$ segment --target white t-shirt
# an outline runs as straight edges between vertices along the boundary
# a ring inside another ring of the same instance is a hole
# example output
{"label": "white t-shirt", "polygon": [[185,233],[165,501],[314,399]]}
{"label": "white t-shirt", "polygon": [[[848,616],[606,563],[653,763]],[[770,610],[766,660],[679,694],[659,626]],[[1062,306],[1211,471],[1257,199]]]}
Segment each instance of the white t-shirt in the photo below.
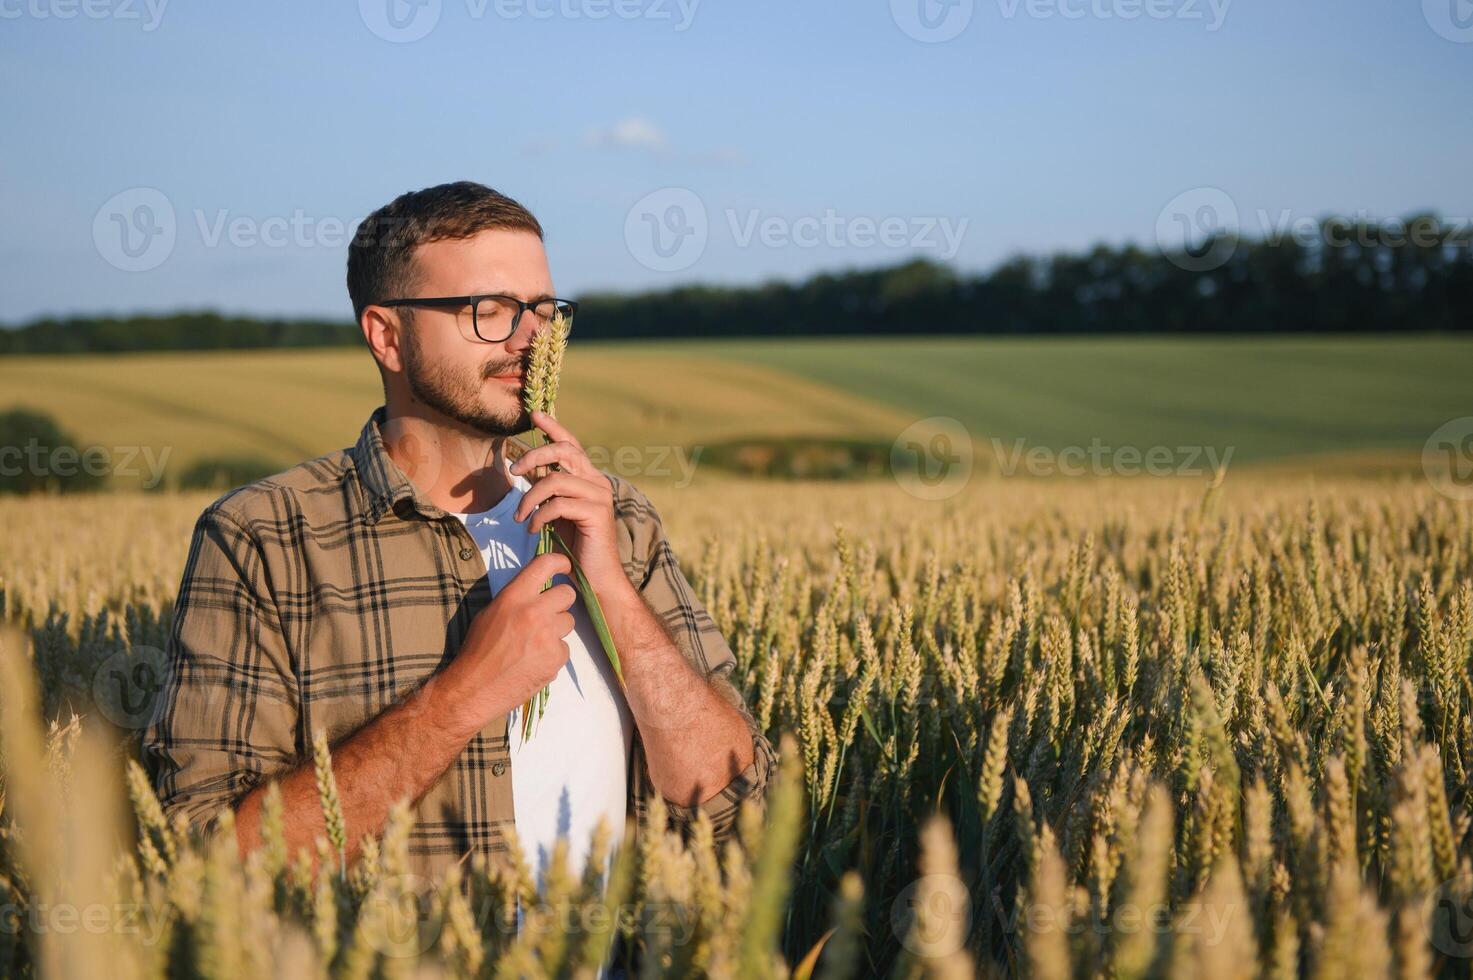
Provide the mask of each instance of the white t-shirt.
{"label": "white t-shirt", "polygon": [[[516,831],[529,866],[541,883],[557,837],[568,837],[570,865],[575,876],[582,876],[594,827],[604,816],[616,847],[623,831],[627,805],[627,771],[633,727],[630,711],[580,598],[571,609],[576,627],[564,637],[569,647],[569,661],[552,682],[545,709],[528,740],[522,742],[522,708],[516,708],[508,717]],[[513,475],[514,488],[491,510],[474,514],[457,514],[479,547],[487,566],[491,594],[496,596],[536,554],[537,536],[512,517],[530,483],[523,477]]]}

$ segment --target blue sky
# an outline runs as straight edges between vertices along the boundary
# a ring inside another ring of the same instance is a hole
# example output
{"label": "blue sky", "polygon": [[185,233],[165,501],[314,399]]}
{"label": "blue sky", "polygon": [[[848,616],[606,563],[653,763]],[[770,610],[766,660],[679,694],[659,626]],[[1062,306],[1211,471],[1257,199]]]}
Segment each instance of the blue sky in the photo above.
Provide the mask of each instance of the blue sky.
{"label": "blue sky", "polygon": [[1182,215],[1231,220],[1254,234],[1284,220],[1339,215],[1395,216],[1430,207],[1455,218],[1473,215],[1473,122],[1473,11],[1466,0],[956,0],[452,0],[216,3],[140,0],[0,0],[0,167],[2,323],[55,314],[216,308],[231,312],[347,316],[343,269],[348,228],[364,214],[403,191],[461,177],[482,181],[520,200],[540,216],[560,293],[655,288],[696,281],[743,283],[926,256],[985,270],[1011,254],[1169,237]]}

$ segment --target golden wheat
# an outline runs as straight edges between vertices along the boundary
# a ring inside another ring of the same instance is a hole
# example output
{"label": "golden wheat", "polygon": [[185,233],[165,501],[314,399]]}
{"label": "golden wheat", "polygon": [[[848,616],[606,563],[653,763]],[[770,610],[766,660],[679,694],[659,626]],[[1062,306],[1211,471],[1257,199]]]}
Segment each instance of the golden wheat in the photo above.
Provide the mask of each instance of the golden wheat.
{"label": "golden wheat", "polygon": [[[942,504],[919,503],[894,487],[717,483],[650,489],[695,587],[737,655],[736,678],[769,734],[792,733],[766,821],[744,813],[739,844],[717,851],[703,822],[686,840],[663,831],[662,813],[605,869],[606,839],[586,869],[558,869],[538,888],[511,851],[470,862],[447,882],[417,882],[404,875],[407,811],[348,874],[333,874],[335,841],[318,867],[273,845],[269,805],[264,849],[248,861],[165,820],[139,769],[123,778],[137,814],[105,887],[161,930],[75,947],[27,910],[22,928],[0,934],[0,962],[14,973],[104,955],[126,976],[301,969],[313,974],[593,975],[606,957],[638,957],[646,974],[949,976],[1022,970],[1038,976],[1451,975],[1466,967],[1473,882],[1469,769],[1473,756],[1473,513],[1421,484],[1339,480],[1312,486],[1267,477],[1231,481],[1213,492],[1179,481],[981,482]],[[28,645],[42,695],[27,709],[7,683],[0,893],[17,910],[73,901],[55,870],[77,825],[55,817],[102,790],[78,780],[82,740],[58,727],[48,761],[40,718],[88,709],[99,665],[161,647],[185,546],[132,546],[185,534],[199,499],[118,497],[135,526],[85,543],[74,530],[41,544],[51,500],[0,502],[6,612],[26,630],[6,643],[11,659]]]}

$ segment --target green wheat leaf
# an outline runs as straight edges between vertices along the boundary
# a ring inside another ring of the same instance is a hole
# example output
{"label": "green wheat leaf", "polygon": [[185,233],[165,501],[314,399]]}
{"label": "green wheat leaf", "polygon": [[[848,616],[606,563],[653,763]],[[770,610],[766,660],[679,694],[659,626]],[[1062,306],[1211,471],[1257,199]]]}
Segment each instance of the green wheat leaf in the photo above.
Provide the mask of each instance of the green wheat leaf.
{"label": "green wheat leaf", "polygon": [[558,546],[569,557],[576,579],[577,587],[605,653],[622,687],[624,683],[620,659],[597,596],[571,550],[553,528],[552,535]]}

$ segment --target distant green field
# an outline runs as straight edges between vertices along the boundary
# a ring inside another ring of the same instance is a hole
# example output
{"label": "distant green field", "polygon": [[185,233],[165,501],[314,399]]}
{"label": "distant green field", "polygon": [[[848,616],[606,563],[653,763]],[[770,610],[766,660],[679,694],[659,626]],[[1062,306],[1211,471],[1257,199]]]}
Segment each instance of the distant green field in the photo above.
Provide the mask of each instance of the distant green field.
{"label": "distant green field", "polygon": [[[1080,338],[634,342],[573,345],[559,412],[589,445],[706,447],[743,446],[747,440],[858,440],[884,448],[914,421],[935,415],[957,419],[984,454],[1019,448],[1201,446],[1232,452],[1232,462],[1281,462],[1363,470],[1413,468],[1428,436],[1445,420],[1473,414],[1473,338],[1085,339]],[[0,358],[0,408],[21,404],[49,412],[84,443],[168,448],[170,473],[204,456],[251,455],[281,466],[351,444],[364,417],[380,400],[377,375],[365,350],[335,349]]]}
{"label": "distant green field", "polygon": [[1094,437],[1113,444],[1234,446],[1237,462],[1325,453],[1360,454],[1366,451],[1419,452],[1427,437],[1446,420],[1473,414],[1473,338],[1242,338],[1214,339],[1156,338],[898,339],[799,340],[762,343],[694,343],[685,348],[709,357],[735,358],[785,370],[921,416],[942,415],[957,418],[980,439],[1018,440],[1054,448],[1088,444]]}

